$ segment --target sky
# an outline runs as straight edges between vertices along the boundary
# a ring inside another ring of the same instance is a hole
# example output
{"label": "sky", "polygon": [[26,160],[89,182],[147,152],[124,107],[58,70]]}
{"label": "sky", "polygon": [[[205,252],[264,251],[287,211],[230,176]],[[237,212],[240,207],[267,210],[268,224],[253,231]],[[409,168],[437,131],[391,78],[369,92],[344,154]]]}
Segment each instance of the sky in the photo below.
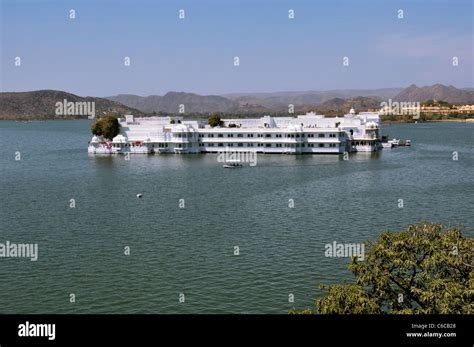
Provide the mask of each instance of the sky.
{"label": "sky", "polygon": [[[259,92],[406,87],[412,84],[420,86],[442,83],[460,88],[473,87],[473,0],[357,0],[333,1],[193,0],[189,1],[113,0],[52,1],[38,0],[0,0],[0,68],[0,90],[4,92],[49,89],[62,90],[83,96],[109,96],[119,94],[162,95],[169,91],[182,91],[208,95],[238,92]],[[185,19],[179,19],[179,9],[184,9]],[[14,65],[16,57],[21,57],[21,66]],[[70,18],[70,9],[75,10],[75,19]],[[294,10],[294,19],[289,18],[289,9]],[[130,66],[125,66],[125,57],[130,57]],[[235,67],[235,57],[239,57],[239,65]],[[348,58],[348,66],[344,66],[344,57]],[[453,67],[454,56],[459,63]]]}

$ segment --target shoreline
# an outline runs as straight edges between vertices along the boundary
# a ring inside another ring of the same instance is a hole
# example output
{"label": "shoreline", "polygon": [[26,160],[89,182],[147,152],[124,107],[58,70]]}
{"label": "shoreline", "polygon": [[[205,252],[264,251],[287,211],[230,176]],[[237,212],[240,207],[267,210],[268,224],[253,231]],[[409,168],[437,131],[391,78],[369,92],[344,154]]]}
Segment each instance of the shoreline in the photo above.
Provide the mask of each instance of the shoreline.
{"label": "shoreline", "polygon": [[[467,119],[455,119],[435,120],[430,120],[418,121],[418,124],[423,123],[437,122],[442,123],[474,123],[474,118],[469,118]],[[414,120],[409,122],[403,121],[382,121],[382,124],[386,124],[384,125],[391,124],[415,124]]]}
{"label": "shoreline", "polygon": [[[24,123],[33,122],[57,121],[66,121],[79,120],[90,121],[94,119],[76,118],[48,118],[44,119],[40,118],[22,119],[8,119],[0,118],[0,121],[5,121],[20,122]],[[462,123],[464,122],[469,123],[474,123],[474,118],[469,118],[465,119],[451,119],[429,120],[418,120],[418,123],[439,122],[445,122],[450,123],[448,122]],[[383,121],[382,119],[382,124],[411,124],[409,123],[415,124],[415,121]],[[331,116],[326,118],[332,118]],[[195,120],[193,119],[187,119],[190,120]],[[244,119],[246,118],[241,118]]]}
{"label": "shoreline", "polygon": [[424,122],[463,122],[472,123],[474,122],[474,118],[468,118],[466,119],[456,119],[438,120],[427,120]]}

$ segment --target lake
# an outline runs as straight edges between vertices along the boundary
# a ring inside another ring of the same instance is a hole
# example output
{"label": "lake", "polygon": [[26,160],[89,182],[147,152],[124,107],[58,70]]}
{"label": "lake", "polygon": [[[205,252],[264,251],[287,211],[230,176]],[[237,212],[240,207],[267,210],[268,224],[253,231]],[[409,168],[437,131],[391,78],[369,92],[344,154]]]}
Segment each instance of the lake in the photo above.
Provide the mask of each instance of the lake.
{"label": "lake", "polygon": [[[331,243],[360,243],[375,239],[384,230],[399,230],[408,224],[424,220],[460,226],[468,237],[474,236],[473,123],[438,123],[398,124],[382,127],[383,134],[412,141],[412,147],[385,149],[380,153],[352,153],[347,161],[337,155],[257,155],[257,166],[231,170],[223,169],[215,154],[175,155],[132,155],[128,162],[123,156],[91,156],[87,154],[87,142],[90,138],[90,121],[0,122],[0,242],[38,243],[38,261],[21,258],[0,258],[0,313],[285,313],[291,308],[314,308],[314,299],[322,294],[318,285],[353,280],[347,268],[349,258],[325,257],[325,245]],[[288,303],[288,294],[294,294],[295,303]],[[70,293],[75,293],[76,303],[70,303]],[[185,303],[179,301],[180,293],[184,293]],[[129,247],[131,255],[125,255],[125,247]],[[457,152],[458,160],[453,160],[453,152]],[[290,198],[294,203],[294,208],[289,207]]]}

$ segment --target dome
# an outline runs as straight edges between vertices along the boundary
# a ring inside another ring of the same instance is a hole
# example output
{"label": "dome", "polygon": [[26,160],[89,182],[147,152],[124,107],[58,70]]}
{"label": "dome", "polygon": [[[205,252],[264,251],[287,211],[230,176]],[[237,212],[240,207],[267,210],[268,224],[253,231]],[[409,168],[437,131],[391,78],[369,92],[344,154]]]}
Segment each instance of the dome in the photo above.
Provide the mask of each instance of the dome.
{"label": "dome", "polygon": [[188,129],[186,125],[182,124],[177,124],[179,125],[175,125],[172,130],[174,132],[186,132]]}
{"label": "dome", "polygon": [[293,124],[289,124],[287,128],[289,129],[287,130],[294,131],[299,131],[301,130],[301,126]]}
{"label": "dome", "polygon": [[121,134],[117,135],[117,136],[113,138],[113,142],[127,142],[127,138],[125,137]]}
{"label": "dome", "polygon": [[378,126],[378,124],[377,123],[373,121],[370,121],[366,123],[366,126],[370,128],[377,128]]}
{"label": "dome", "polygon": [[351,108],[349,112],[349,113],[353,115],[354,113],[355,115],[355,111],[354,108]]}
{"label": "dome", "polygon": [[97,136],[93,136],[91,140],[92,143],[96,143],[100,142],[99,138]]}

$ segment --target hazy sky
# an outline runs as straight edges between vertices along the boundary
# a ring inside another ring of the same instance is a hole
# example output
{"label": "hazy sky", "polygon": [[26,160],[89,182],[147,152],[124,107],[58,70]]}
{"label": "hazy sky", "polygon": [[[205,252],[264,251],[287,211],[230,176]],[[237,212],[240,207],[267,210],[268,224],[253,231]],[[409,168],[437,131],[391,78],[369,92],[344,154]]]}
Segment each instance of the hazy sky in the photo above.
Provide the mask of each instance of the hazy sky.
{"label": "hazy sky", "polygon": [[[1,0],[1,91],[24,91],[42,89],[58,89],[81,95],[105,96],[126,93],[142,95],[163,94],[170,90],[212,94],[239,92],[405,87],[413,83],[420,86],[438,83],[451,84],[457,87],[473,87],[473,0],[396,1],[392,0],[300,1],[202,1],[104,1],[47,1]],[[185,9],[185,20],[178,19],[179,9]],[[76,19],[69,19],[69,9],[76,10]],[[295,10],[295,19],[288,19],[288,9]],[[234,56],[239,56],[241,66],[234,66]],[[458,56],[459,66],[453,67],[452,58]],[[130,57],[131,66],[124,66],[125,56]],[[398,9],[403,9],[404,19],[398,19]],[[15,57],[21,57],[21,66],[15,66]],[[343,66],[343,57],[349,57],[349,66]]]}

